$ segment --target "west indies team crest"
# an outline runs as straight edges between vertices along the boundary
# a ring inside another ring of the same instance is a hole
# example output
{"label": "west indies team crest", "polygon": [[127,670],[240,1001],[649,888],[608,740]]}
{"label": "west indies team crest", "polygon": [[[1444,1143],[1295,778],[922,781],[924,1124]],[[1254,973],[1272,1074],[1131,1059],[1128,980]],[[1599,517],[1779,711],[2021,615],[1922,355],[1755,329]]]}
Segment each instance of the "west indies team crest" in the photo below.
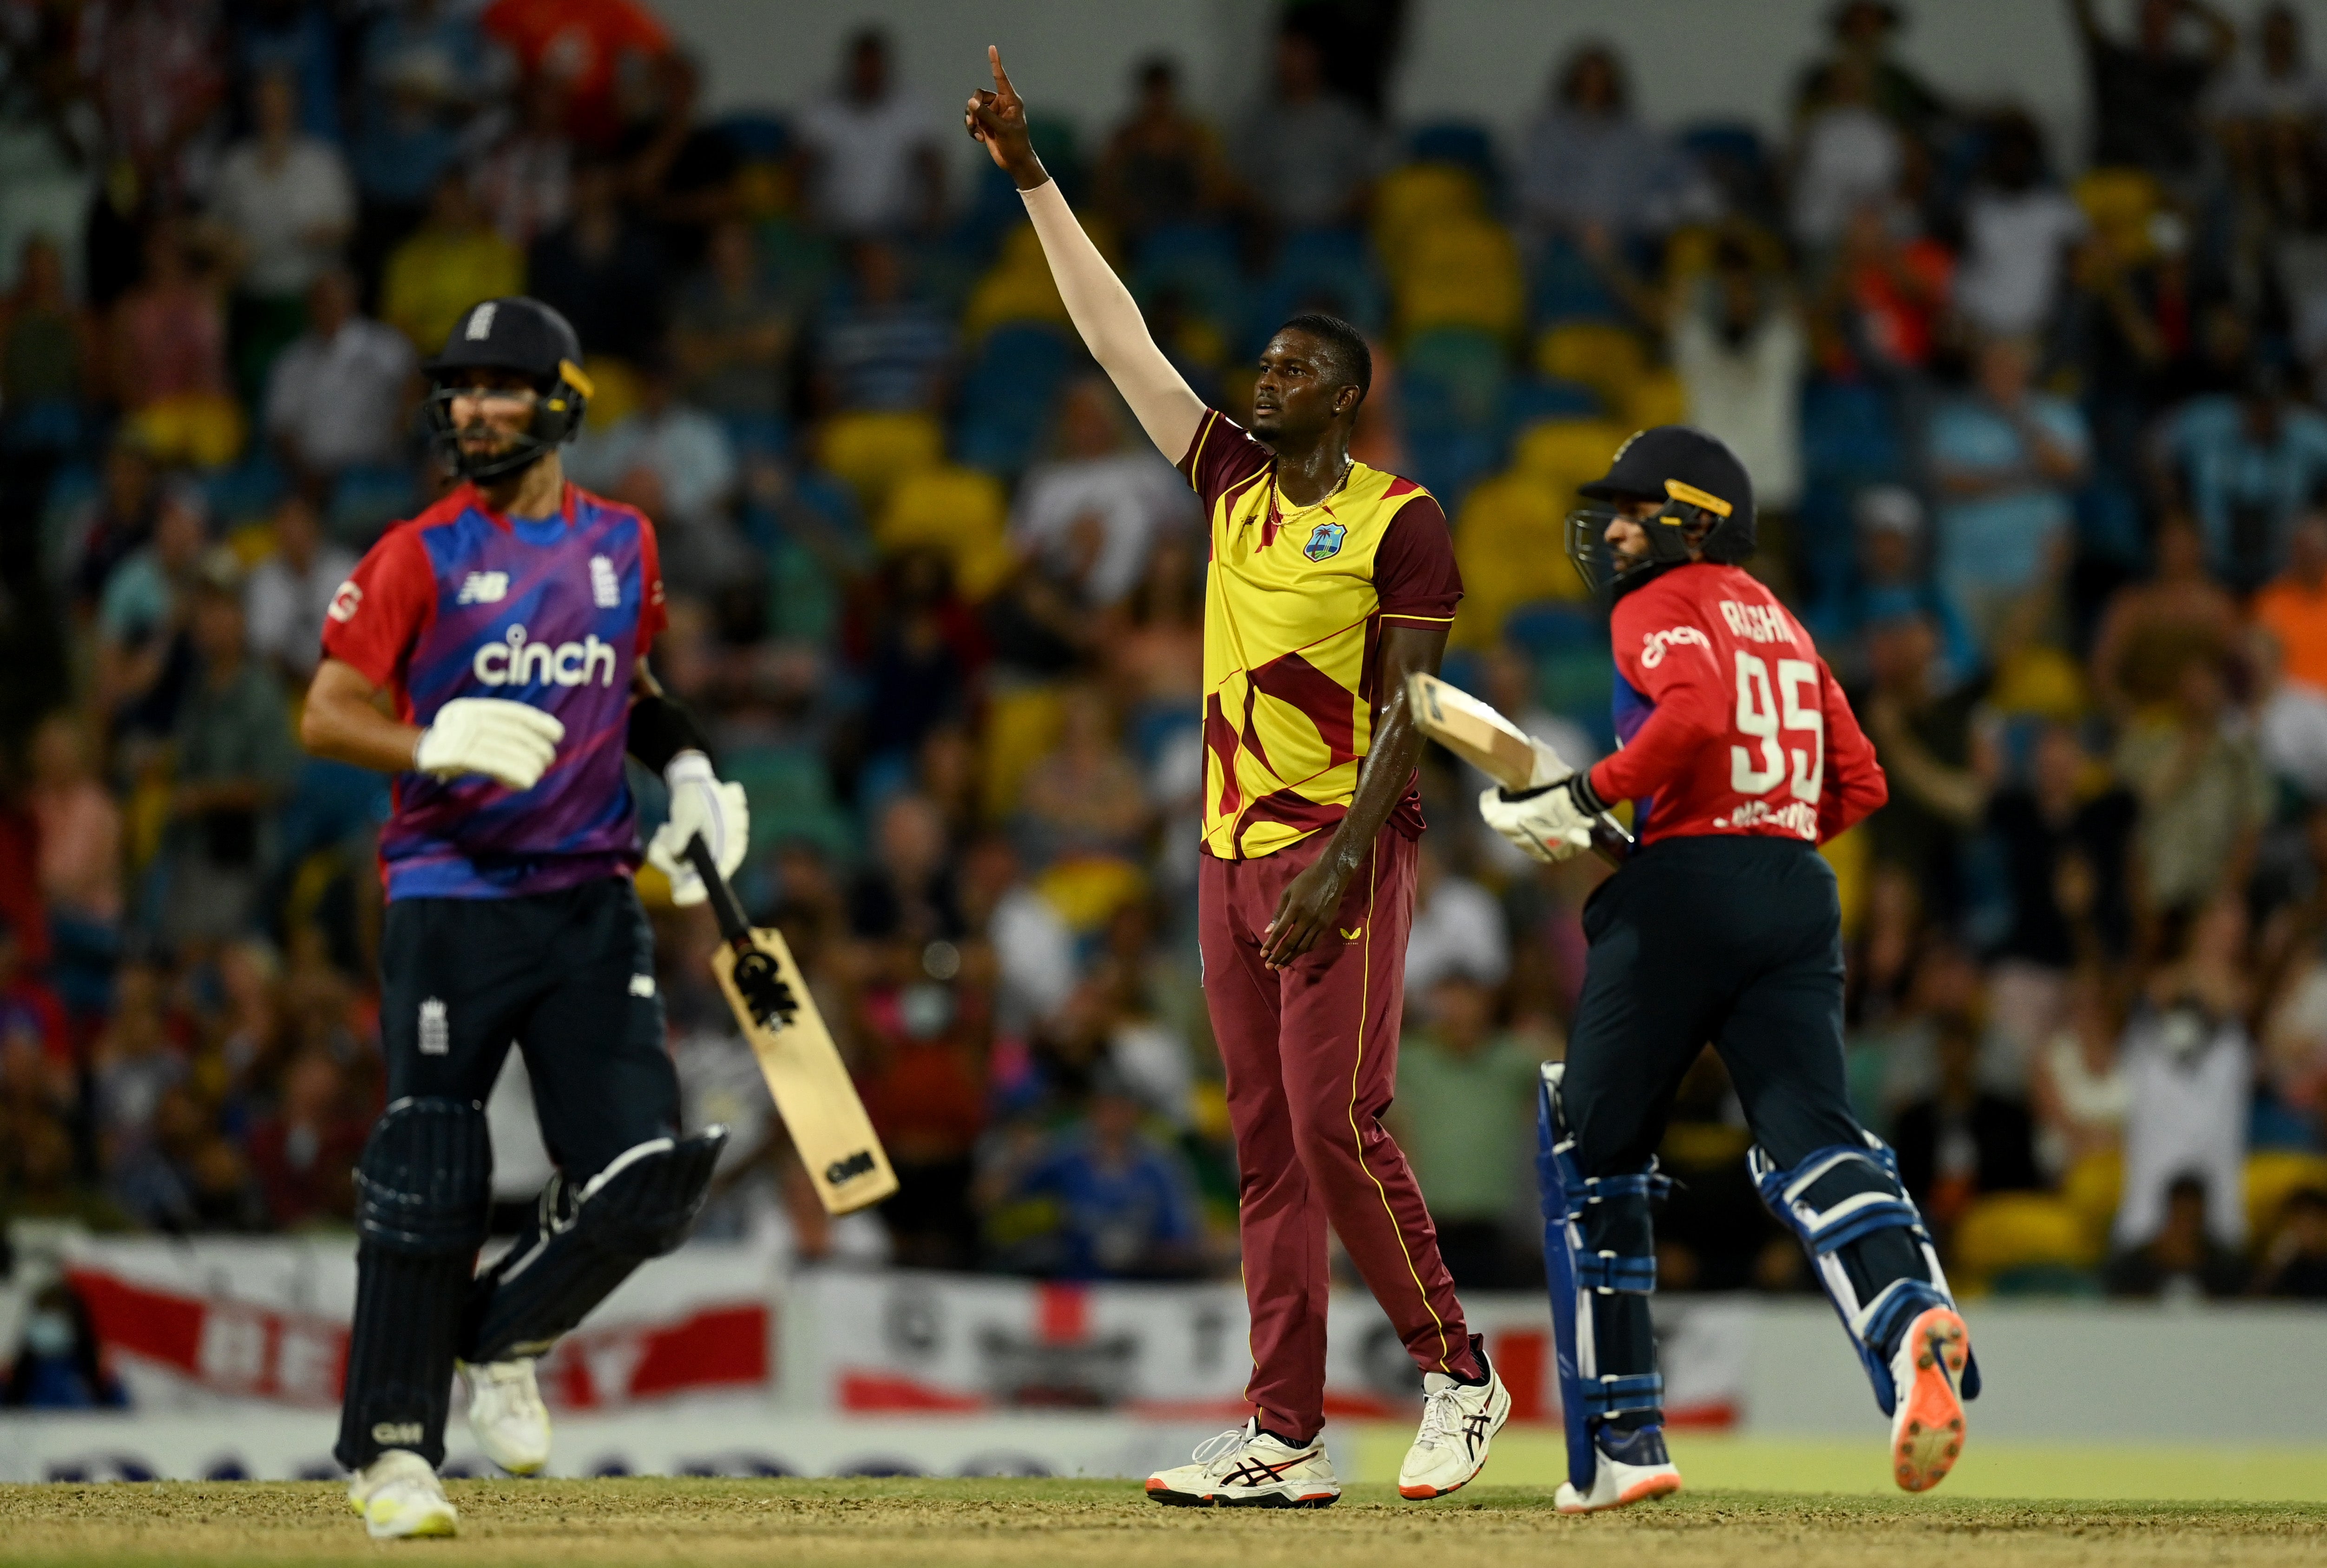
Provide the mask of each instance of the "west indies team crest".
{"label": "west indies team crest", "polygon": [[1341,548],[1347,531],[1345,525],[1336,521],[1324,521],[1316,525],[1303,548],[1304,556],[1313,562],[1321,562],[1337,555]]}

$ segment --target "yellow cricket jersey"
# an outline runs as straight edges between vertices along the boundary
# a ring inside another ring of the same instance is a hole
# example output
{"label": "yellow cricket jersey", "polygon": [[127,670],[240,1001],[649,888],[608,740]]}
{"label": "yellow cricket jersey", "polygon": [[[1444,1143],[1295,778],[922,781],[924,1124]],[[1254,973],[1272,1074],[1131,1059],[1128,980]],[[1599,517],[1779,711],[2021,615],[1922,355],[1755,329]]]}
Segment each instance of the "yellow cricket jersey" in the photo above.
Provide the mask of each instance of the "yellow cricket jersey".
{"label": "yellow cricket jersey", "polygon": [[[1310,508],[1287,508],[1277,491],[1274,454],[1224,415],[1208,410],[1181,468],[1206,506],[1210,544],[1204,634],[1205,850],[1222,860],[1264,856],[1339,822],[1349,806],[1370,739],[1379,627],[1385,623],[1450,624],[1462,591],[1446,521],[1435,499],[1413,481],[1355,462],[1341,488]],[[1423,830],[1418,798],[1411,786],[1391,821],[1411,837]]]}

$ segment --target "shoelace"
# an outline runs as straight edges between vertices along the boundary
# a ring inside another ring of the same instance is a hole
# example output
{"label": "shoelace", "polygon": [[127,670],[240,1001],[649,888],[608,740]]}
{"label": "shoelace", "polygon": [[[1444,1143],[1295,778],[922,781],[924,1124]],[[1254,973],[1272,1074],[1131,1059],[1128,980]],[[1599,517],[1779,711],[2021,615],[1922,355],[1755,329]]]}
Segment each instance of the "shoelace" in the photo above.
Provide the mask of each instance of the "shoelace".
{"label": "shoelace", "polygon": [[1455,1386],[1450,1386],[1426,1395],[1423,1419],[1416,1439],[1415,1447],[1435,1448],[1452,1442],[1457,1433],[1460,1417],[1460,1407]]}
{"label": "shoelace", "polygon": [[1226,1430],[1201,1442],[1191,1452],[1192,1462],[1210,1468],[1235,1452],[1248,1441],[1248,1427],[1238,1427]]}
{"label": "shoelace", "polygon": [[480,1369],[514,1413],[529,1417],[541,1411],[543,1407],[537,1389],[530,1387],[523,1367],[515,1364],[495,1363],[488,1369]]}

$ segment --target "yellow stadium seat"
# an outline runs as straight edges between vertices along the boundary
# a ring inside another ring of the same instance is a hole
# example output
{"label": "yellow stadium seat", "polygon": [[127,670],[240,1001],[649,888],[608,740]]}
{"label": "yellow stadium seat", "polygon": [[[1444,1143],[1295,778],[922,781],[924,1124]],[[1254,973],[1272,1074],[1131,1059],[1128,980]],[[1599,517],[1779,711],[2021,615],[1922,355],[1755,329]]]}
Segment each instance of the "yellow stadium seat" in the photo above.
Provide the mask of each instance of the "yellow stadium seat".
{"label": "yellow stadium seat", "polygon": [[1564,509],[1576,504],[1574,489],[1604,474],[1614,454],[1637,427],[1601,419],[1556,419],[1538,422],[1523,429],[1514,441],[1512,454],[1513,470],[1534,475],[1560,492],[1556,497]]}
{"label": "yellow stadium seat", "polygon": [[[961,327],[966,339],[973,343],[998,325],[1014,322],[1031,322],[1065,325],[1070,322],[1037,236],[1030,224],[1021,224],[1006,236],[994,265],[974,286],[964,309]],[[1116,258],[1111,228],[1095,214],[1077,214],[1095,245],[1112,263]]]}
{"label": "yellow stadium seat", "polygon": [[242,450],[248,426],[239,404],[224,394],[187,393],[162,399],[136,411],[127,421],[146,452],[158,462],[215,469],[231,463]]}
{"label": "yellow stadium seat", "polygon": [[1034,882],[1035,889],[1056,910],[1066,925],[1079,935],[1097,930],[1126,904],[1144,895],[1147,883],[1139,867],[1120,857],[1107,855],[1079,855],[1061,860],[1045,870]]}
{"label": "yellow stadium seat", "polygon": [[1846,943],[1855,941],[1864,917],[1869,885],[1872,836],[1855,826],[1822,844],[1818,851],[1836,875],[1841,919],[1841,933]]}
{"label": "yellow stadium seat", "polygon": [[1565,554],[1562,528],[1567,505],[1537,475],[1516,470],[1484,480],[1474,487],[1460,509],[1454,532],[1457,560],[1466,590],[1450,638],[1457,647],[1485,649],[1500,644],[1509,615],[1521,606],[1547,600],[1575,601],[1585,597],[1585,587]]}
{"label": "yellow stadium seat", "polygon": [[877,518],[874,538],[883,551],[892,553],[915,546],[932,546],[951,556],[958,587],[970,599],[982,599],[1000,583],[1010,569],[1010,555],[1005,540],[1008,505],[1000,481],[985,471],[950,465],[926,467],[897,480]]}
{"label": "yellow stadium seat", "polygon": [[1613,406],[1619,409],[1635,430],[1687,422],[1687,402],[1686,390],[1677,374],[1668,369],[1655,367],[1627,381],[1623,397]]}
{"label": "yellow stadium seat", "polygon": [[867,510],[874,509],[901,478],[939,464],[944,450],[943,430],[932,416],[915,412],[860,412],[836,415],[825,425],[818,445],[820,465],[852,486]]}
{"label": "yellow stadium seat", "polygon": [[980,785],[980,806],[988,822],[1000,822],[1016,808],[1025,773],[1054,747],[1063,729],[1064,705],[1061,687],[1049,684],[1005,687],[991,692],[986,700]]}
{"label": "yellow stadium seat", "polygon": [[2076,181],[2072,193],[2098,234],[2105,239],[2120,262],[2137,262],[2148,259],[2155,251],[2150,226],[2153,218],[2163,204],[2163,191],[2154,177],[2138,169],[2111,167],[2093,170]]}
{"label": "yellow stadium seat", "polygon": [[2327,1189],[2327,1155],[2286,1150],[2262,1150],[2248,1154],[2245,1166],[2245,1194],[2250,1242],[2266,1241],[2276,1225],[2281,1209],[2293,1193],[2305,1188]]}
{"label": "yellow stadium seat", "polygon": [[640,378],[635,367],[624,358],[604,355],[589,356],[583,369],[591,382],[592,388],[584,415],[585,427],[601,434],[635,410],[643,397]]}
{"label": "yellow stadium seat", "polygon": [[1976,1290],[2006,1271],[2034,1267],[2080,1269],[2093,1266],[2101,1255],[2075,1206],[2061,1197],[2041,1191],[1991,1194],[1977,1200],[1964,1215],[1953,1235],[1953,1272],[1961,1283]]}
{"label": "yellow stadium seat", "polygon": [[2085,713],[2087,694],[2082,667],[2061,649],[2033,643],[2014,650],[2002,663],[1987,698],[1991,705],[1999,714],[2036,716],[2073,723]]}
{"label": "yellow stadium seat", "polygon": [[1396,288],[1401,328],[1409,332],[1442,327],[1471,327],[1504,336],[1517,333],[1524,322],[1525,282],[1515,243],[1504,227],[1482,219],[1457,219],[1424,228],[1407,239],[1408,255]]}
{"label": "yellow stadium seat", "polygon": [[1473,171],[1442,163],[1419,163],[1400,167],[1385,175],[1377,184],[1372,198],[1372,231],[1377,255],[1386,275],[1395,280],[1403,277],[1419,236],[1437,226],[1481,217],[1485,211],[1484,193]]}
{"label": "yellow stadium seat", "polygon": [[2089,1246],[2103,1252],[2122,1197],[2123,1166],[2121,1154],[2113,1150],[2086,1155],[2072,1164],[2061,1181],[2061,1197],[2077,1214]]}
{"label": "yellow stadium seat", "polygon": [[1633,386],[1648,372],[1646,350],[1638,335],[1623,326],[1606,322],[1572,321],[1548,327],[1537,341],[1537,366],[1546,376],[1579,382],[1593,388],[1611,409],[1629,409]]}

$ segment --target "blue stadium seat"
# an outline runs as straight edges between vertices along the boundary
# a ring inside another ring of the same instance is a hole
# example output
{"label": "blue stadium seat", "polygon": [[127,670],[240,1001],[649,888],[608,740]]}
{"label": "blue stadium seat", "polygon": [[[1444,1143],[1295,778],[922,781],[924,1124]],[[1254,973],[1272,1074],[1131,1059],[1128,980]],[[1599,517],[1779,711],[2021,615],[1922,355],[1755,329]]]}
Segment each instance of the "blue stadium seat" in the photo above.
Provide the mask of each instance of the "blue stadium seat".
{"label": "blue stadium seat", "polygon": [[1500,462],[1500,443],[1491,431],[1453,428],[1437,431],[1416,431],[1409,427],[1406,444],[1410,475],[1432,492],[1450,517],[1456,513],[1472,486],[1496,468]]}
{"label": "blue stadium seat", "polygon": [[1574,320],[1623,321],[1624,310],[1589,259],[1564,238],[1550,239],[1529,270],[1529,316],[1537,328]]}
{"label": "blue stadium seat", "polygon": [[1144,303],[1164,289],[1172,289],[1197,314],[1232,331],[1247,314],[1247,288],[1240,266],[1235,234],[1224,226],[1203,224],[1171,224],[1154,229],[1141,239],[1131,272],[1131,287]]}
{"label": "blue stadium seat", "polygon": [[1449,327],[1418,332],[1409,341],[1400,364],[1406,426],[1410,432],[1435,434],[1456,429],[1500,434],[1504,422],[1506,392],[1510,379],[1506,347],[1491,333],[1472,328]]}
{"label": "blue stadium seat", "polygon": [[1430,122],[1416,127],[1408,138],[1408,153],[1413,161],[1444,163],[1469,168],[1478,175],[1491,204],[1501,185],[1491,132],[1481,124],[1459,119]]}
{"label": "blue stadium seat", "polygon": [[1595,602],[1544,602],[1524,606],[1511,613],[1505,624],[1505,638],[1526,655],[1536,671],[1537,697],[1548,708],[1584,728],[1604,751],[1614,748],[1612,706],[1613,670],[1606,653],[1606,613]]}
{"label": "blue stadium seat", "polygon": [[1603,412],[1602,401],[1593,388],[1578,382],[1546,377],[1528,377],[1511,383],[1504,397],[1504,414],[1507,425],[1515,432],[1542,420],[1599,418]]}
{"label": "blue stadium seat", "polygon": [[1061,333],[1047,327],[1015,322],[996,329],[986,337],[965,382],[954,438],[955,456],[963,464],[999,474],[1016,474],[1031,462],[1070,362],[1070,347]]}
{"label": "blue stadium seat", "polygon": [[1281,322],[1304,310],[1322,309],[1341,315],[1367,332],[1379,331],[1386,316],[1387,296],[1362,233],[1350,228],[1320,228],[1295,231],[1285,238],[1268,274],[1251,294],[1249,329],[1255,351]]}
{"label": "blue stadium seat", "polygon": [[723,135],[747,162],[781,162],[791,156],[793,139],[789,121],[780,116],[760,111],[736,111],[714,122],[707,127]]}

